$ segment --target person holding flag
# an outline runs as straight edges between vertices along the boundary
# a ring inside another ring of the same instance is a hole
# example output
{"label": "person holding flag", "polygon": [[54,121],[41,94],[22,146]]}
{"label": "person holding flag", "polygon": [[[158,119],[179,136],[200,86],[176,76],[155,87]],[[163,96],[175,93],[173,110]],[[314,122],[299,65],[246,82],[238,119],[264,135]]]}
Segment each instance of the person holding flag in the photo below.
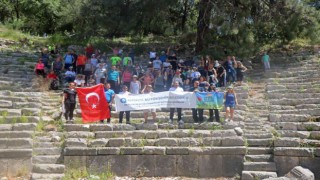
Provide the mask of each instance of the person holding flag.
{"label": "person holding flag", "polygon": [[73,113],[75,108],[76,102],[77,91],[75,90],[75,86],[76,86],[74,82],[70,82],[72,83],[69,83],[69,88],[65,89],[63,94],[62,103],[64,105],[65,111],[64,115],[67,123],[72,123],[74,119],[73,118]]}
{"label": "person holding flag", "polygon": [[[110,83],[107,83],[106,82],[104,91],[106,99],[108,103],[108,108],[110,112],[111,115],[112,106],[112,102],[114,101],[115,94],[114,90],[111,89],[111,87]],[[107,123],[110,123],[111,122],[111,118],[110,117],[107,119]],[[104,120],[100,120],[100,123],[104,123]]]}

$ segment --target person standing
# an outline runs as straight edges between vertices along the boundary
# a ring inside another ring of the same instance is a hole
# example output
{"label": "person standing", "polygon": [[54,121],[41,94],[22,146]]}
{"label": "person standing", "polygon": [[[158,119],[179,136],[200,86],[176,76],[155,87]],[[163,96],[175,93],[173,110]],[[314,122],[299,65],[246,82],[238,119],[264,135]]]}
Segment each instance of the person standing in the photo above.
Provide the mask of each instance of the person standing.
{"label": "person standing", "polygon": [[77,58],[76,63],[76,70],[77,74],[84,74],[85,65],[87,60],[87,58],[84,54],[80,54]]}
{"label": "person standing", "polygon": [[[106,99],[108,103],[108,106],[110,113],[111,116],[112,105],[113,101],[114,101],[115,93],[111,88],[110,83],[106,83],[105,86],[105,93]],[[108,118],[107,121],[107,123],[110,123],[111,122],[111,118]],[[100,120],[100,123],[104,123],[104,120]]]}
{"label": "person standing", "polygon": [[[225,120],[226,122],[230,120],[232,123],[234,115],[234,110],[236,106],[237,104],[238,106],[238,104],[237,100],[236,95],[232,86],[228,86],[227,91],[224,96],[226,112],[225,116]],[[229,120],[229,116],[230,114],[230,118]]]}
{"label": "person standing", "polygon": [[133,77],[132,75],[133,79],[130,83],[130,93],[133,94],[139,94],[141,89],[141,83],[142,82],[138,81],[138,79],[137,75],[133,75]]}
{"label": "person standing", "polygon": [[[216,122],[220,122],[219,109],[209,109],[209,122],[213,122],[213,112],[214,110],[215,118]],[[217,93],[218,91],[218,90],[215,85],[215,83],[211,83],[209,89],[208,87],[208,92],[213,92]]]}
{"label": "person standing", "polygon": [[64,93],[63,95],[62,102],[64,105],[65,111],[64,115],[67,123],[72,123],[74,119],[73,118],[73,113],[75,108],[76,102],[76,97],[77,93],[75,89],[75,85],[76,86],[74,82],[70,82],[72,83],[69,83],[69,88],[68,88],[63,91]]}
{"label": "person standing", "polygon": [[247,69],[240,61],[238,61],[235,70],[236,68],[237,83],[237,85],[241,86],[242,84],[243,79],[244,75],[244,72],[248,70]]}
{"label": "person standing", "polygon": [[[125,112],[126,116],[126,124],[130,124],[130,111],[120,111],[119,114],[119,123],[121,124],[123,119],[123,115]],[[131,94],[128,90],[128,87],[125,85],[123,85],[122,87],[122,91],[118,94],[126,95],[127,96]]]}
{"label": "person standing", "polygon": [[70,52],[69,50],[66,55],[64,57],[64,67],[67,71],[71,65],[72,66],[75,60],[74,59],[74,58]]}
{"label": "person standing", "polygon": [[45,69],[44,71],[45,66],[42,59],[41,58],[37,61],[39,62],[35,65],[34,69],[34,73],[35,72],[37,76],[43,76],[41,77],[45,78]]}
{"label": "person standing", "polygon": [[[148,113],[151,112],[152,114],[153,120],[155,123],[156,119],[156,110],[155,108],[151,108],[149,109],[145,109],[144,112],[144,116],[145,122],[143,123],[147,123],[148,117]],[[153,93],[152,90],[152,86],[150,85],[145,85],[143,91],[142,89],[142,94],[149,94]]]}
{"label": "person standing", "polygon": [[[203,109],[196,108],[192,108],[192,115],[195,123],[202,123],[203,121]],[[205,90],[204,88],[199,86],[200,82],[199,84],[199,81],[195,81],[193,86],[190,90],[190,92],[204,92]]]}
{"label": "person standing", "polygon": [[268,52],[264,52],[264,55],[262,57],[262,63],[263,61],[265,71],[270,70],[270,58],[268,54],[266,53]]}
{"label": "person standing", "polygon": [[95,71],[94,75],[96,79],[96,84],[100,84],[100,83],[104,84],[105,82],[106,77],[106,73],[107,73],[103,63],[100,63],[99,66]]}
{"label": "person standing", "polygon": [[[183,88],[181,88],[178,81],[175,81],[173,85],[174,86],[170,88],[169,91],[178,92],[182,92],[184,91]],[[178,121],[179,125],[182,125],[184,123],[182,119],[182,108],[176,108],[177,109],[178,117]],[[171,124],[173,123],[173,119],[175,108],[171,108],[170,108],[170,112],[169,123]]]}
{"label": "person standing", "polygon": [[111,86],[112,90],[113,88],[116,94],[117,93],[119,92],[119,88],[118,88],[120,80],[120,76],[119,78],[120,75],[118,71],[117,72],[116,67],[114,64],[112,67],[111,65],[111,69],[108,72],[107,77],[107,81]]}
{"label": "person standing", "polygon": [[132,78],[132,74],[130,70],[129,71],[129,67],[125,66],[124,68],[125,68],[123,72],[122,73],[122,79],[121,77],[122,84],[127,86],[128,87],[130,86],[131,78]]}
{"label": "person standing", "polygon": [[236,65],[236,61],[234,56],[233,55],[232,60],[230,56],[228,56],[227,58],[227,62],[226,60],[225,64],[227,75],[227,83],[235,83],[236,81],[236,73],[234,67]]}

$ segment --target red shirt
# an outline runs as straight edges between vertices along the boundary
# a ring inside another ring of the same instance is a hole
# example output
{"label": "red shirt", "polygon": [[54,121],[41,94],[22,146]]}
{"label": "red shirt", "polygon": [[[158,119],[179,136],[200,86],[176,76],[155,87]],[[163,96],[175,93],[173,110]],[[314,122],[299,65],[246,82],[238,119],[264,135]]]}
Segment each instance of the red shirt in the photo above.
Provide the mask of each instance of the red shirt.
{"label": "red shirt", "polygon": [[85,51],[88,53],[92,54],[94,52],[94,48],[91,46],[89,46],[85,48]]}
{"label": "red shirt", "polygon": [[49,73],[47,76],[48,79],[55,79],[53,80],[57,79],[57,75],[53,73],[54,74]]}
{"label": "red shirt", "polygon": [[81,56],[78,56],[77,61],[77,65],[85,65],[87,58],[87,57],[83,55],[79,55]]}

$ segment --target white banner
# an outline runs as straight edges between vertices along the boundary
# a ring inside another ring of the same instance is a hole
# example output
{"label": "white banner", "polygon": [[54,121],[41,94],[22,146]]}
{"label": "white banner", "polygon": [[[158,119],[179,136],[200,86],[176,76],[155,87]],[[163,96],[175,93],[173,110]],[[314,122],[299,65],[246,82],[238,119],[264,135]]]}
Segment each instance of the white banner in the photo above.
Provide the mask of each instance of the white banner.
{"label": "white banner", "polygon": [[140,110],[156,108],[189,108],[194,107],[196,106],[196,102],[195,98],[196,98],[192,92],[178,92],[168,91],[164,92],[154,93],[149,94],[129,95],[116,94],[115,99],[116,111],[125,111]]}

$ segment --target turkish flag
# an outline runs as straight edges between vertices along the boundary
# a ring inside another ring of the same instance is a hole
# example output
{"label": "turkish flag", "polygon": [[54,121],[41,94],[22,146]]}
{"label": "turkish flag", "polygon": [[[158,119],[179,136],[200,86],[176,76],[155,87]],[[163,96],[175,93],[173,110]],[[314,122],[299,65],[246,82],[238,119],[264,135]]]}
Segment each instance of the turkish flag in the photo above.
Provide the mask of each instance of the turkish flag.
{"label": "turkish flag", "polygon": [[103,84],[99,84],[91,87],[81,88],[77,88],[77,92],[80,104],[81,111],[82,117],[82,122],[85,123],[95,122],[101,120],[108,118],[110,118],[110,112],[108,107],[108,103],[105,96]]}

